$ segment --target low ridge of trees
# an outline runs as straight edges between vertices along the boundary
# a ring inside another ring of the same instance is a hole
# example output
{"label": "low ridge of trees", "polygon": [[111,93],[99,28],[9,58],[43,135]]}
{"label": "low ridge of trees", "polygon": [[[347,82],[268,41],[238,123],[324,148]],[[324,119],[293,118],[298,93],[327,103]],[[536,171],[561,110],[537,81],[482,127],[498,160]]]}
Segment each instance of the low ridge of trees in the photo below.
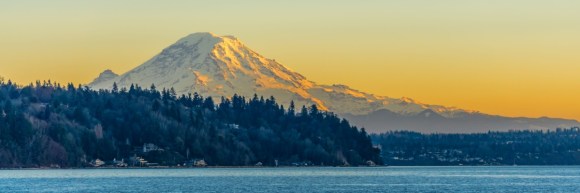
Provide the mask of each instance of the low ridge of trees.
{"label": "low ridge of trees", "polygon": [[381,134],[375,134],[371,135],[375,144],[380,144],[385,163],[391,165],[580,165],[580,128],[575,128],[541,131],[543,130],[523,130],[503,132],[495,132],[464,134],[425,134],[408,131],[393,131]]}
{"label": "low ridge of trees", "polygon": [[258,162],[268,165],[274,165],[276,159],[280,164],[299,162],[321,165],[361,165],[370,160],[380,164],[379,150],[373,147],[370,139],[365,130],[350,125],[348,121],[341,119],[332,113],[318,110],[315,105],[296,109],[293,104],[288,108],[279,105],[273,97],[265,98],[255,95],[250,98],[235,95],[230,98],[222,98],[218,104],[210,97],[205,97],[195,94],[177,96],[173,89],[156,90],[154,85],[146,89],[134,84],[129,89],[115,87],[111,90],[92,90],[87,87],[75,86],[71,84],[63,85],[49,81],[38,82],[25,86],[18,86],[10,81],[0,80],[0,167],[37,167],[57,164],[63,167],[79,167],[94,159],[109,160],[126,158],[133,155],[135,148],[147,143],[154,144],[164,149],[163,155],[156,156],[157,162],[167,165],[178,164],[192,158],[203,158],[210,165],[225,165],[232,166],[253,165]]}

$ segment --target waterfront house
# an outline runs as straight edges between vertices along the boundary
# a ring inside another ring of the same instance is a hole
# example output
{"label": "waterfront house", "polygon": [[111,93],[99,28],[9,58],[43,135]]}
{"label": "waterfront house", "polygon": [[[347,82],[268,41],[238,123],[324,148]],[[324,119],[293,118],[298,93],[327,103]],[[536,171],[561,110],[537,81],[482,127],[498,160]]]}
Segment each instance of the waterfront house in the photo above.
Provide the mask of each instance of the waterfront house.
{"label": "waterfront house", "polygon": [[99,167],[105,165],[105,162],[97,158],[97,159],[90,162],[90,165],[94,167]]}
{"label": "waterfront house", "polygon": [[141,167],[148,166],[148,161],[141,157],[139,157],[135,155],[135,156],[130,157],[129,159],[132,166],[136,166]]}
{"label": "waterfront house", "polygon": [[117,158],[114,158],[112,163],[114,163],[112,164],[116,167],[126,167],[129,165],[123,161],[125,160],[123,159],[119,160],[121,161],[117,160],[115,159]]}
{"label": "waterfront house", "polygon": [[189,161],[188,161],[183,164],[184,167],[203,167],[207,166],[207,164],[204,159],[193,159]]}

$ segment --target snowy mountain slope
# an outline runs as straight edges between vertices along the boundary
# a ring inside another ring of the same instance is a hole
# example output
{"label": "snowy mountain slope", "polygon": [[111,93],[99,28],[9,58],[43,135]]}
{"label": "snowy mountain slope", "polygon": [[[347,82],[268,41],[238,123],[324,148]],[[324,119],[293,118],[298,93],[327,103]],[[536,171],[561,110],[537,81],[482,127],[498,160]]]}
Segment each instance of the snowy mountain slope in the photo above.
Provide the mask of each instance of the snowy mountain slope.
{"label": "snowy mountain slope", "polygon": [[105,71],[93,82],[89,86],[95,89],[110,89],[115,82],[119,87],[128,87],[134,83],[146,87],[154,83],[159,88],[174,88],[178,94],[183,94],[195,92],[214,97],[231,96],[235,93],[246,96],[251,96],[255,93],[266,96],[274,96],[280,102],[285,104],[294,99],[298,106],[316,104],[322,109],[329,110],[339,113],[364,114],[381,109],[385,109],[402,114],[411,114],[420,112],[426,109],[433,109],[443,114],[452,115],[455,111],[462,112],[462,110],[418,103],[406,98],[399,99],[377,96],[352,89],[344,85],[320,85],[308,80],[304,76],[289,69],[273,60],[266,58],[251,50],[236,38],[231,36],[220,37],[210,33],[195,33],[181,39],[174,44],[165,49],[159,54],[143,64],[128,72],[119,76],[112,76],[109,70]]}
{"label": "snowy mountain slope", "polygon": [[116,74],[111,70],[108,69],[103,72],[96,78],[95,78],[91,84],[99,84],[105,82],[109,80],[111,80],[119,76],[119,75]]}
{"label": "snowy mountain slope", "polygon": [[159,88],[174,88],[178,94],[197,92],[207,96],[219,97],[224,96],[231,96],[235,93],[246,96],[257,94],[267,96],[273,95],[280,101],[296,100],[299,104],[316,104],[326,109],[323,103],[309,94],[307,90],[315,86],[313,82],[309,81],[303,76],[288,69],[273,60],[267,59],[243,45],[238,39],[230,36],[219,37],[211,33],[195,33],[181,39],[148,61],[134,69],[118,77],[106,81],[94,82],[88,85],[95,89],[110,89],[112,84],[116,82],[119,87],[127,87],[134,83],[147,87],[153,83]]}
{"label": "snowy mountain slope", "polygon": [[[297,106],[316,104],[320,109],[332,111],[340,115],[362,117],[373,114],[373,112],[388,111],[404,117],[413,117],[419,115],[427,110],[450,120],[480,113],[445,106],[423,104],[408,98],[402,98],[398,99],[374,95],[356,90],[344,85],[321,85],[308,80],[300,74],[289,69],[273,60],[264,57],[247,47],[239,40],[232,36],[220,36],[210,33],[194,33],[179,40],[143,64],[119,76],[109,71],[105,71],[88,86],[94,89],[111,89],[114,82],[121,88],[136,84],[147,87],[154,83],[157,88],[174,88],[178,94],[184,94],[197,92],[205,96],[219,97],[224,96],[228,97],[237,94],[250,97],[256,94],[266,96],[274,96],[278,102],[286,105],[293,100]],[[391,129],[387,125],[382,128]],[[410,127],[405,129],[415,129]]]}

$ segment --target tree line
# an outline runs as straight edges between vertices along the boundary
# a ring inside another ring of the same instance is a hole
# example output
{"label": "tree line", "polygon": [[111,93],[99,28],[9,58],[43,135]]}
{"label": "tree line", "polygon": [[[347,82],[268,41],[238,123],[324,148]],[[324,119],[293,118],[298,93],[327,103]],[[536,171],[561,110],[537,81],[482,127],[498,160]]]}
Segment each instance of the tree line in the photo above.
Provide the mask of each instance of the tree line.
{"label": "tree line", "polygon": [[380,145],[385,163],[391,165],[576,165],[580,164],[580,128],[574,128],[550,130],[522,130],[503,132],[495,132],[463,134],[443,134],[439,133],[427,134],[409,131],[393,131],[381,134],[375,134],[371,135],[374,143]]}
{"label": "tree line", "polygon": [[353,126],[333,113],[319,110],[315,105],[296,108],[293,103],[286,107],[277,103],[274,97],[263,97],[255,95],[249,98],[236,95],[229,98],[222,97],[218,103],[211,97],[204,97],[196,93],[177,96],[173,88],[158,90],[153,84],[147,89],[134,84],[127,88],[118,88],[115,84],[111,90],[94,90],[80,85],[76,86],[72,84],[62,85],[48,81],[37,82],[22,86],[0,79],[0,167],[37,167],[53,165],[64,167],[82,167],[93,159],[110,160],[127,158],[137,153],[136,149],[147,143],[151,143],[163,148],[164,152],[155,152],[147,158],[164,165],[175,165],[193,158],[204,159],[209,165],[224,166],[238,166],[251,165],[260,162],[266,165],[300,163],[307,163],[313,165],[361,165],[370,161],[381,163],[378,149],[374,148],[366,131]]}

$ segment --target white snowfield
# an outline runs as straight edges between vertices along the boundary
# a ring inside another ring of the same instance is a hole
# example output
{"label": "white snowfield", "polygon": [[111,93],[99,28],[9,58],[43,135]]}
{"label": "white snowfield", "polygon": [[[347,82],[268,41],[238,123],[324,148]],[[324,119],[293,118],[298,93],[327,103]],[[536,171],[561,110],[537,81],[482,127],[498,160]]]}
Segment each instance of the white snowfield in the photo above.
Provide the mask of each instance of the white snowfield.
{"label": "white snowfield", "polygon": [[111,89],[115,82],[119,88],[128,88],[132,83],[148,89],[153,83],[158,89],[167,88],[174,88],[178,95],[197,92],[203,96],[211,96],[219,100],[222,96],[229,97],[235,94],[250,97],[256,94],[266,97],[274,96],[279,103],[287,107],[290,101],[294,101],[297,108],[306,105],[316,104],[320,109],[334,112],[340,115],[359,116],[382,110],[387,110],[402,116],[429,116],[433,112],[445,118],[451,119],[480,113],[446,106],[424,104],[408,98],[391,98],[383,96],[378,96],[356,90],[344,85],[321,85],[307,79],[302,75],[293,71],[271,59],[266,58],[250,49],[234,36],[218,36],[212,33],[194,33],[179,40],[143,64],[125,73],[118,76],[109,70],[105,71],[88,86],[94,89]]}
{"label": "white snowfield", "polygon": [[345,85],[320,85],[307,79],[302,75],[289,69],[273,60],[264,57],[247,47],[239,40],[232,36],[218,36],[212,33],[194,33],[179,40],[148,61],[134,69],[119,76],[108,70],[104,72],[89,85],[92,89],[111,89],[114,82],[120,88],[124,87],[128,88],[132,83],[147,88],[153,83],[157,88],[174,88],[178,95],[197,92],[204,96],[212,96],[218,99],[222,96],[229,97],[235,94],[250,97],[256,94],[266,97],[274,96],[278,102],[287,106],[293,99],[297,106],[316,104],[323,110],[329,110],[339,114],[346,113],[360,115],[382,109],[386,109],[401,114],[416,114],[428,109],[432,110],[445,116],[452,116],[456,112],[467,112],[464,110],[435,105],[429,105],[420,103],[407,98],[396,99],[382,96],[378,96],[353,89]]}

